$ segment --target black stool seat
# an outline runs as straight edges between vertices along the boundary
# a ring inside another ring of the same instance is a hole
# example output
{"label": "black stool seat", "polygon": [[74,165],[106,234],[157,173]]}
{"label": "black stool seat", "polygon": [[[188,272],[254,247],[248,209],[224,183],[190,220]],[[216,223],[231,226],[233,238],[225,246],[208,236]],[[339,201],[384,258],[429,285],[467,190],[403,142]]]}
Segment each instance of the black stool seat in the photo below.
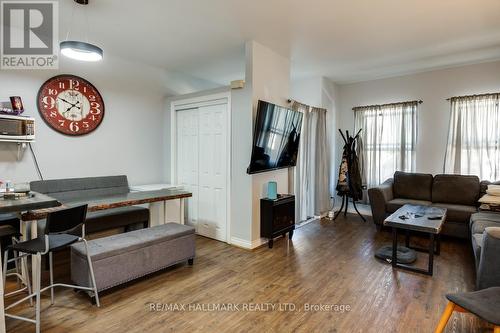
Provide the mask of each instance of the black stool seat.
{"label": "black stool seat", "polygon": [[[45,237],[38,237],[38,238],[31,240],[11,245],[8,248],[15,251],[32,254],[40,253],[44,253],[47,249],[45,247]],[[49,241],[49,251],[53,251],[61,248],[66,247],[78,241],[79,237],[74,235],[66,234],[52,234],[48,235]]]}
{"label": "black stool seat", "polygon": [[4,213],[0,214],[0,225],[9,224],[15,227],[15,226],[19,227],[19,221],[20,221],[16,214],[7,214]]}
{"label": "black stool seat", "polygon": [[20,234],[18,230],[12,226],[10,225],[0,225],[0,238],[7,237],[16,237],[20,236]]}
{"label": "black stool seat", "polygon": [[449,294],[446,295],[447,299],[466,310],[485,320],[486,321],[495,325],[500,325],[500,287],[493,287],[473,292]]}

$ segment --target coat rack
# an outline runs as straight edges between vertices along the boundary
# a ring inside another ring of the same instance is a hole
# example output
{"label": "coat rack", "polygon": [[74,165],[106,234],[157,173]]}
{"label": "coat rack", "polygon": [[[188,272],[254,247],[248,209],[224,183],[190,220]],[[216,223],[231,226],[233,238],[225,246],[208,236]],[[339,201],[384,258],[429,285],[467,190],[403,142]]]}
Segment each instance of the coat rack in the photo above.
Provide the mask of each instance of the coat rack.
{"label": "coat rack", "polygon": [[339,169],[339,178],[336,189],[338,195],[342,196],[342,204],[340,209],[334,216],[333,221],[337,218],[344,209],[344,217],[346,217],[349,203],[349,198],[351,198],[354,209],[364,222],[366,220],[359,211],[356,206],[356,201],[362,198],[362,189],[361,178],[358,161],[358,158],[356,154],[356,142],[358,139],[361,132],[361,128],[354,137],[350,136],[348,131],[344,134],[339,128],[339,131],[345,144],[343,149],[342,160]]}

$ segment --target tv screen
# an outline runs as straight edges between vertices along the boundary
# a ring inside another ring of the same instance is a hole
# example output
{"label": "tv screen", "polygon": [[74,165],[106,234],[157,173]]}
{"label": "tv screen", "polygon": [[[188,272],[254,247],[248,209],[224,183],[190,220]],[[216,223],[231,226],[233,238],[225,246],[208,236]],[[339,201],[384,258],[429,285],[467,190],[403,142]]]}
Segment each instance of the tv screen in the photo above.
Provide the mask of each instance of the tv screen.
{"label": "tv screen", "polygon": [[303,113],[263,101],[259,101],[257,111],[253,140],[253,146],[251,160],[250,164],[247,170],[249,174],[256,173],[283,168],[291,167],[296,165],[302,121]]}

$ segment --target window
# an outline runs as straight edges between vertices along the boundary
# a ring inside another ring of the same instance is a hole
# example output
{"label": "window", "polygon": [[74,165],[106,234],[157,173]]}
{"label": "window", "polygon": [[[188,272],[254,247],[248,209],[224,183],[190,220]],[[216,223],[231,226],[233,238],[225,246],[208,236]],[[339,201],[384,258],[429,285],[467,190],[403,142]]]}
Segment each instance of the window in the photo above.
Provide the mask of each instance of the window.
{"label": "window", "polygon": [[476,175],[485,180],[496,180],[500,178],[500,115],[499,102],[500,94],[486,94],[470,96],[456,97],[450,99],[451,109],[451,113],[448,138],[444,168],[446,173],[465,174]]}
{"label": "window", "polygon": [[359,153],[361,172],[363,179],[363,183],[370,187],[376,186],[388,179],[393,177],[395,171],[406,171],[410,172],[415,170],[415,149],[417,137],[417,108],[420,101],[414,101],[410,102],[395,103],[383,105],[378,105],[354,108],[355,114],[355,122],[356,132],[361,129],[359,148]]}

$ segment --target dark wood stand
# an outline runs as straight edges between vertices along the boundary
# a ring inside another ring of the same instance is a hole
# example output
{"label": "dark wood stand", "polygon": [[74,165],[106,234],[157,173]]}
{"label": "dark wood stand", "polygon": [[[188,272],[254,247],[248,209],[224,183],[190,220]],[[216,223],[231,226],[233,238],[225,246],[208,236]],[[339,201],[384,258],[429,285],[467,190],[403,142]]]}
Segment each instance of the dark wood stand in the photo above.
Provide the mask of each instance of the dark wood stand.
{"label": "dark wood stand", "polygon": [[[349,197],[347,194],[343,194],[345,195],[342,195],[342,204],[339,210],[334,216],[333,220],[337,220],[336,219],[344,209],[344,217],[346,217],[348,208],[349,201]],[[366,220],[359,211],[356,206],[356,203],[353,199],[352,203],[354,208],[357,213],[361,218],[365,223],[366,221]],[[345,207],[344,205],[345,203]]]}
{"label": "dark wood stand", "polygon": [[289,239],[292,239],[294,229],[295,229],[295,195],[278,195],[277,199],[273,200],[266,198],[261,199],[261,236],[269,239],[268,244],[269,248],[273,248],[273,239],[278,236],[283,235],[284,238],[288,232]]}

